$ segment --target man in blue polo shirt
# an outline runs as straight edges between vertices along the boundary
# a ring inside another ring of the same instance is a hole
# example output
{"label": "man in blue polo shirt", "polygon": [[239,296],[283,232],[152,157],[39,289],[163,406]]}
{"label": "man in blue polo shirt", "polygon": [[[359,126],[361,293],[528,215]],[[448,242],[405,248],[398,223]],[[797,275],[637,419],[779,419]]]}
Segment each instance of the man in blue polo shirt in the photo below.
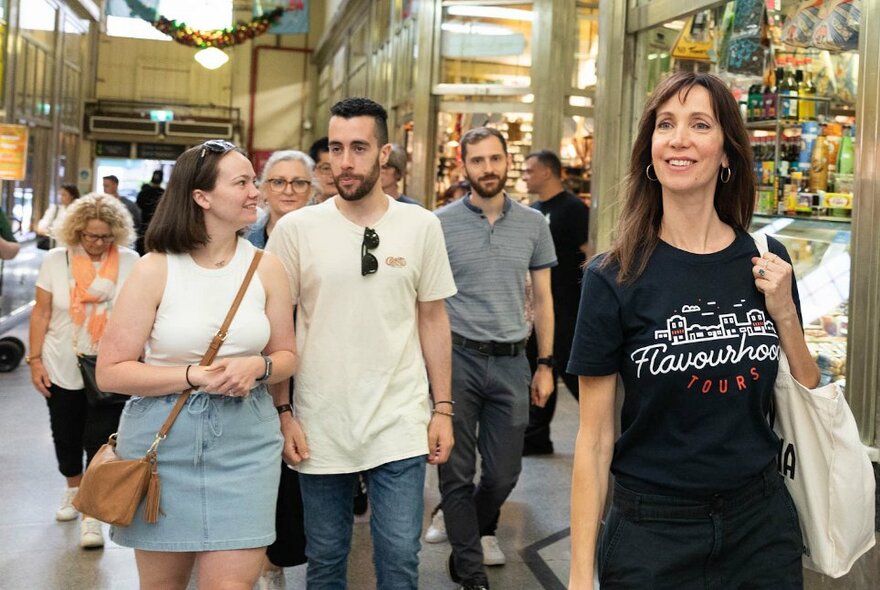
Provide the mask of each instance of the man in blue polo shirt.
{"label": "man in blue polo shirt", "polygon": [[[485,549],[501,556],[488,563],[500,565],[505,561],[494,536],[500,508],[514,487],[520,473],[523,435],[529,420],[529,401],[543,407],[553,389],[553,309],[549,269],[557,264],[554,247],[548,224],[540,213],[511,200],[504,192],[509,158],[505,139],[497,130],[483,127],[470,130],[461,139],[462,161],[473,192],[436,212],[443,227],[449,258],[458,292],[445,301],[453,334],[452,387],[455,406],[453,424],[456,447],[448,462],[439,468],[441,494],[447,534],[453,550],[448,562],[450,577],[465,590],[488,589],[483,553]],[[528,273],[532,278],[539,368],[532,377],[524,351],[527,328],[524,316],[525,281]],[[477,447],[482,458],[480,483],[474,486]]]}

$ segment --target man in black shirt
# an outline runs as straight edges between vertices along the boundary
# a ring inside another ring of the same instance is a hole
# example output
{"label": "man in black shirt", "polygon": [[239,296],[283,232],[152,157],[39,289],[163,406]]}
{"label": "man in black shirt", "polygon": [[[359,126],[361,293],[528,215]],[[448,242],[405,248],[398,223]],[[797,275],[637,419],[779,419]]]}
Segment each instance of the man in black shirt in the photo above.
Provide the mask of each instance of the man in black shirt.
{"label": "man in black shirt", "polygon": [[138,238],[136,244],[136,248],[139,254],[143,255],[146,253],[144,245],[144,236],[147,230],[164,191],[161,185],[163,178],[163,171],[160,169],[153,172],[150,182],[143,185],[136,198],[136,203],[141,211],[141,223],[138,232]]}
{"label": "man in black shirt", "polygon": [[[528,155],[525,161],[522,176],[530,192],[538,195],[538,200],[530,206],[542,213],[548,221],[555,248],[558,265],[551,270],[551,286],[553,297],[555,321],[554,348],[554,385],[557,377],[561,377],[573,395],[578,398],[578,377],[565,372],[569,357],[579,305],[581,285],[582,267],[588,252],[588,234],[589,210],[581,200],[564,188],[561,179],[561,161],[551,150],[541,150]],[[556,402],[556,385],[545,407],[530,406],[530,422],[525,434],[523,455],[553,454],[553,446],[550,436],[550,424],[554,414]],[[535,339],[530,337],[526,350],[532,371],[536,371],[537,353]]]}

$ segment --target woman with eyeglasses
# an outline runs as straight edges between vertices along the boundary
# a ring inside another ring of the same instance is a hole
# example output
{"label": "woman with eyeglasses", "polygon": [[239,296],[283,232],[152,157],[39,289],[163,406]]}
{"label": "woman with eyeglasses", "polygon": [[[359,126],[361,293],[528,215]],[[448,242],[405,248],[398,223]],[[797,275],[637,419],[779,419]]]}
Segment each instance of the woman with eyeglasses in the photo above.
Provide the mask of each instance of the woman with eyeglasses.
{"label": "woman with eyeglasses", "polygon": [[[58,231],[58,240],[68,246],[51,249],[44,257],[36,284],[36,302],[31,316],[27,362],[30,366],[32,382],[39,393],[46,398],[59,471],[68,481],[55,517],[59,521],[73,521],[79,515],[71,503],[82,477],[85,456],[87,464],[110,435],[116,431],[122,404],[89,406],[76,354],[95,355],[121,286],[138,260],[136,252],[122,246],[131,242],[135,233],[130,216],[118,198],[102,194],[93,194],[75,200],[67,208],[64,220]],[[100,522],[83,514],[80,544],[83,548],[103,547],[104,542]]]}
{"label": "woman with eyeglasses", "polygon": [[130,394],[120,422],[116,452],[124,459],[142,458],[183,391],[190,387],[194,390],[158,450],[158,469],[162,485],[159,521],[147,524],[142,503],[130,527],[111,527],[111,538],[120,545],[134,548],[141,588],[186,589],[194,566],[198,571],[199,588],[251,588],[258,578],[267,548],[275,539],[275,507],[283,442],[279,415],[291,409],[287,399],[273,400],[265,386],[290,379],[296,362],[291,295],[281,262],[268,253],[262,257],[213,364],[200,367],[202,357],[219,329],[258,250],[242,234],[256,222],[259,193],[252,164],[232,143],[214,139],[186,151],[178,159],[145,238],[148,253],[136,266],[117,303],[97,361],[98,383],[108,390]]}
{"label": "woman with eyeglasses", "polygon": [[310,157],[304,153],[296,150],[284,150],[273,153],[266,163],[259,180],[259,186],[262,199],[266,204],[266,209],[259,214],[257,222],[249,228],[246,238],[258,248],[264,248],[270,234],[278,220],[286,214],[307,205],[313,194],[321,190],[313,172],[315,164]]}
{"label": "woman with eyeglasses", "polygon": [[[273,152],[264,167],[259,184],[262,198],[266,203],[266,208],[248,232],[247,239],[257,247],[264,248],[269,236],[278,220],[286,214],[301,208],[308,204],[312,196],[321,190],[314,174],[314,162],[308,155],[295,149]],[[281,475],[276,510],[276,540],[268,548],[261,575],[260,588],[283,588],[284,573],[282,568],[295,566],[306,562],[305,551],[305,535],[303,525],[303,509],[297,472],[289,468],[281,461],[280,469]],[[292,403],[291,397],[284,403]]]}

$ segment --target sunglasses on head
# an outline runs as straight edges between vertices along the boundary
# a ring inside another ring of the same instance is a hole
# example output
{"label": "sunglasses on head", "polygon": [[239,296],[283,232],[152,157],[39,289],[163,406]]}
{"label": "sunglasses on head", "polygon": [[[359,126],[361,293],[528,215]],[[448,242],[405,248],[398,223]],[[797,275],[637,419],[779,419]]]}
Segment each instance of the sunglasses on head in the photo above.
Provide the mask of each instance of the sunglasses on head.
{"label": "sunglasses on head", "polygon": [[219,139],[212,139],[204,142],[201,147],[196,167],[195,176],[198,176],[206,155],[209,152],[217,154],[222,154],[237,149],[236,145],[228,141]]}
{"label": "sunglasses on head", "polygon": [[378,259],[368,250],[375,250],[379,245],[380,239],[376,231],[368,227],[365,227],[361,252],[362,260],[361,258],[362,267],[361,272],[363,277],[377,272],[378,268]]}

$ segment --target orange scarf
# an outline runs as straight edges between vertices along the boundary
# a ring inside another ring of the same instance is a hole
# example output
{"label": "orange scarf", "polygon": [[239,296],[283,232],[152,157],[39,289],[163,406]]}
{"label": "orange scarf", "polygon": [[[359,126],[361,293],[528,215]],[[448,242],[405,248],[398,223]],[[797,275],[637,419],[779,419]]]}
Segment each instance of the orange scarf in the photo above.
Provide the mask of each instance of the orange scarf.
{"label": "orange scarf", "polygon": [[74,325],[81,328],[85,325],[93,346],[97,344],[103,334],[112,300],[115,294],[119,270],[119,253],[115,243],[102,256],[99,267],[96,269],[90,257],[80,245],[68,249],[70,257],[69,264],[72,277],[69,312]]}

